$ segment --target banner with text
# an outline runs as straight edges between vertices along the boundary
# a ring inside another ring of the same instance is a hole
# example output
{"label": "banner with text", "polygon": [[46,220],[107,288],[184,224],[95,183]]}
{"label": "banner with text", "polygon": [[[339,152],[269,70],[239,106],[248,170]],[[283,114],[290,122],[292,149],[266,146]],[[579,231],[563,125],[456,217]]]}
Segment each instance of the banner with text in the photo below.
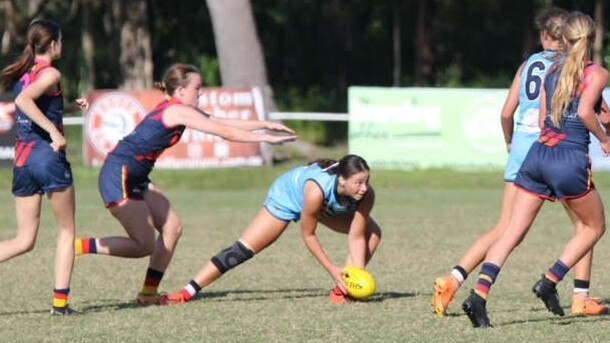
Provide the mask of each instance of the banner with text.
{"label": "banner with text", "polygon": [[[369,87],[350,87],[348,96],[349,122],[348,136],[350,153],[358,154],[364,157],[372,167],[387,169],[406,169],[448,167],[459,169],[503,169],[508,156],[504,142],[500,121],[500,114],[508,90],[502,89],[391,88]],[[593,138],[591,149],[594,170],[610,170],[610,161],[602,155],[598,141]]]}
{"label": "banner with text", "polygon": [[[164,94],[158,91],[125,92],[121,91],[94,91],[87,96],[91,106],[85,115],[83,134],[83,151],[85,164],[92,166],[101,166],[107,153],[111,151],[121,138],[132,131],[139,122],[160,102],[164,99]],[[258,143],[243,143],[229,142],[216,136],[187,128],[178,143],[164,152],[158,159],[155,166],[160,168],[175,169],[186,169],[243,166],[262,166],[264,162],[262,145]],[[262,120],[263,114],[262,97],[257,89],[241,89],[205,88],[199,100],[199,108],[215,117],[246,120]]]}
{"label": "banner with text", "polygon": [[16,108],[13,102],[13,95],[9,93],[1,93],[0,96],[0,166],[5,167],[12,166],[15,152],[14,146],[15,146],[16,129],[15,122],[15,112]]}

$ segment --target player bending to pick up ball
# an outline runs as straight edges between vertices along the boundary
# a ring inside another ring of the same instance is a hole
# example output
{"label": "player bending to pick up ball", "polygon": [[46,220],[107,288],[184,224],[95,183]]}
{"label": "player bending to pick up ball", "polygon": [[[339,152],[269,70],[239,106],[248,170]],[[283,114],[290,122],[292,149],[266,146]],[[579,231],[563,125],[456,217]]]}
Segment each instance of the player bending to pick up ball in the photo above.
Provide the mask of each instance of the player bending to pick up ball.
{"label": "player bending to pick up ball", "polygon": [[276,241],[292,221],[301,220],[301,235],[308,249],[334,280],[336,286],[330,293],[329,302],[341,304],[347,301],[346,285],[342,279],[343,269],[335,264],[326,253],[316,235],[317,225],[321,223],[333,230],[348,235],[349,253],[346,264],[364,269],[380,243],[381,231],[378,224],[369,216],[374,204],[375,194],[373,189],[369,184],[370,171],[365,159],[355,155],[346,155],[338,162],[326,159],[314,161],[306,166],[298,167],[287,172],[274,181],[269,191],[264,205],[238,240],[230,246],[216,254],[181,291],[160,298],[161,305],[181,304],[191,300],[202,288],[207,286],[231,269],[248,260]]}

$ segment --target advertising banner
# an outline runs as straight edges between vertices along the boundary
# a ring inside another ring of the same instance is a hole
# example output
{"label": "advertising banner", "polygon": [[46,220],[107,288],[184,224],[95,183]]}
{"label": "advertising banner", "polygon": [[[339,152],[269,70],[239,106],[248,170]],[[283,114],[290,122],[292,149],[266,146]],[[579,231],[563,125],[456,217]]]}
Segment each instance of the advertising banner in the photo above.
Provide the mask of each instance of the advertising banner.
{"label": "advertising banner", "polygon": [[[369,87],[350,87],[348,96],[349,122],[348,136],[350,153],[362,155],[373,167],[385,169],[409,169],[447,167],[458,169],[504,169],[508,155],[503,137],[500,121],[500,115],[508,90],[502,89],[391,88]],[[592,136],[591,150],[594,170],[610,170],[610,159],[603,156],[598,140]],[[607,99],[610,95],[610,90],[606,89],[603,96]]]}
{"label": "advertising banner", "polygon": [[459,89],[350,87],[348,96],[349,122],[348,132],[350,153],[360,154],[374,167],[386,169],[406,169],[448,167],[463,169],[502,168],[506,161],[507,155],[500,125],[499,114],[507,93],[507,89]]}
{"label": "advertising banner", "polygon": [[15,145],[16,130],[15,123],[15,106],[13,102],[13,95],[8,93],[2,93],[0,96],[0,167],[12,167],[15,151],[14,147]]}
{"label": "advertising banner", "polygon": [[[121,91],[94,91],[87,96],[91,106],[85,115],[83,134],[83,151],[85,164],[91,166],[101,166],[107,153],[111,151],[121,138],[132,131],[139,122],[160,102],[164,99],[164,94],[158,91],[125,92]],[[260,166],[264,164],[262,143],[239,143],[229,142],[216,136],[186,128],[179,143],[164,152],[156,162],[155,167],[171,169],[186,169],[239,166]],[[249,120],[262,120],[263,116],[262,98],[257,89],[241,89],[205,88],[198,107],[205,112],[221,118]]]}

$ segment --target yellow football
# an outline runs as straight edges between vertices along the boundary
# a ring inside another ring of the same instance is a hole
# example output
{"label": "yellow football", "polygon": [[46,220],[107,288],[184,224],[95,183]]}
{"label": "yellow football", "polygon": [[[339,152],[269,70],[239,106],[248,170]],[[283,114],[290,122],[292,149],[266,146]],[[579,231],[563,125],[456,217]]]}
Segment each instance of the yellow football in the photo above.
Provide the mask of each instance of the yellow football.
{"label": "yellow football", "polygon": [[349,266],[344,269],[343,281],[347,287],[348,295],[356,299],[365,299],[371,296],[375,293],[376,289],[376,283],[374,277],[368,272],[364,269],[357,267],[353,266]]}

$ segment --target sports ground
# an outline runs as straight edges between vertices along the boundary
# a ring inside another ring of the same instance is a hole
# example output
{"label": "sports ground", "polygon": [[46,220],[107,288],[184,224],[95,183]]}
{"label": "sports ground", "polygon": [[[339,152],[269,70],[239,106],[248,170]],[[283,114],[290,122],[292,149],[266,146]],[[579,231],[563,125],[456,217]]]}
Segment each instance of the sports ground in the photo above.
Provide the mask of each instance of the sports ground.
{"label": "sports ground", "polygon": [[[308,252],[301,240],[298,225],[292,224],[276,244],[205,289],[199,299],[184,306],[170,307],[140,307],[133,302],[141,285],[147,263],[146,259],[132,260],[101,256],[85,256],[77,259],[71,290],[71,304],[83,312],[82,316],[55,318],[48,315],[52,286],[55,225],[47,203],[43,206],[42,222],[35,251],[1,264],[0,342],[377,342],[604,342],[610,334],[610,316],[590,318],[552,316],[531,292],[531,286],[558,256],[573,230],[560,204],[546,204],[529,234],[502,271],[488,305],[490,319],[496,327],[491,330],[473,329],[459,306],[476,280],[472,275],[458,295],[448,317],[439,319],[433,315],[430,303],[434,278],[449,271],[476,236],[494,224],[498,216],[502,191],[502,171],[466,172],[435,170],[405,172],[372,170],[372,182],[377,192],[377,202],[372,215],[383,228],[383,242],[368,268],[377,278],[378,293],[368,301],[339,305],[327,304],[327,298],[333,282]],[[161,286],[162,291],[180,290],[208,258],[234,241],[258,209],[273,178],[304,160],[296,159],[288,163],[266,168],[194,171],[156,170],[151,176],[166,192],[182,218],[184,231],[174,259]],[[118,223],[104,208],[97,191],[97,170],[82,167],[77,160],[74,164],[77,194],[78,236],[125,235]],[[610,274],[605,273],[610,255],[608,240],[605,236],[596,247],[592,282],[593,294],[610,303]],[[13,199],[10,193],[11,168],[0,170],[0,199],[2,203],[0,239],[8,239],[14,236],[15,220]],[[329,254],[337,261],[343,260],[348,250],[345,237],[320,227],[320,237]],[[572,284],[570,273],[558,289],[565,309],[569,313]],[[610,203],[610,174],[596,174],[597,185],[606,203]],[[346,152],[332,150],[323,155],[336,158]]]}

